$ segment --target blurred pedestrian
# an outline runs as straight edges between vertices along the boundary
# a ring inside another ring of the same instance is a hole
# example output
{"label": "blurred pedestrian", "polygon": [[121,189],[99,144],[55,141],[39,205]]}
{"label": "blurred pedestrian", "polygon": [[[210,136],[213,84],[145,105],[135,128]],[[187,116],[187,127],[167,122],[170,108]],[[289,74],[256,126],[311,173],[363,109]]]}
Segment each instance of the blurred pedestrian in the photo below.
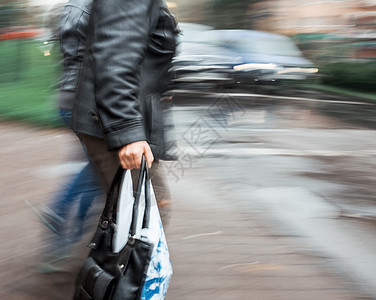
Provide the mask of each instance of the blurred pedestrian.
{"label": "blurred pedestrian", "polygon": [[157,201],[169,201],[169,191],[158,160],[173,159],[174,140],[169,138],[169,128],[174,127],[168,114],[171,101],[160,101],[171,98],[165,96],[169,80],[169,70],[176,46],[177,25],[174,18],[170,13],[165,2],[161,0],[94,0],[89,31],[89,40],[73,112],[73,126],[96,166],[104,188],[108,191],[116,170],[120,165],[127,170],[140,168],[141,158],[144,154],[148,165],[152,165],[151,174],[154,189],[162,191],[162,195],[157,195]]}
{"label": "blurred pedestrian", "polygon": [[[43,270],[48,271],[51,261],[55,262],[59,257],[64,258],[69,252],[71,245],[82,237],[84,232],[84,224],[89,210],[95,198],[104,194],[100,184],[95,166],[89,158],[88,163],[62,187],[55,197],[48,206],[42,209],[39,214],[43,222],[50,229],[57,234],[56,238],[52,239],[46,250],[47,255],[44,259]],[[63,70],[59,90],[58,104],[60,115],[68,127],[70,127],[73,104],[76,96],[79,73],[82,67],[83,60],[87,41],[90,12],[92,4],[92,0],[69,0],[64,7],[59,24],[59,32],[60,48],[64,57],[63,62]],[[68,220],[73,212],[73,216],[72,224],[68,224]],[[72,212],[73,207],[77,207],[77,211]],[[83,144],[85,154],[86,150]]]}

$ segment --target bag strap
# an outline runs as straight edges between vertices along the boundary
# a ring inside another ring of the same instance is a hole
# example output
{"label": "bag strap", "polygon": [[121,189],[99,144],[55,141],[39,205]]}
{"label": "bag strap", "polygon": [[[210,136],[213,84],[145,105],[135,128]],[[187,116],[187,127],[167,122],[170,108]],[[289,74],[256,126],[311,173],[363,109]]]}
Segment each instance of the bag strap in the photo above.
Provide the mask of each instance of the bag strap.
{"label": "bag strap", "polygon": [[[142,228],[148,228],[150,220],[151,195],[150,186],[150,173],[146,163],[146,160],[143,154],[142,158],[140,172],[138,180],[136,196],[133,207],[133,211],[131,224],[130,229],[130,235],[134,236],[136,232],[137,223],[139,206],[140,206],[140,199],[142,192],[142,188],[144,185],[145,203],[144,214],[143,219]],[[120,188],[125,170],[120,166],[117,171],[111,184],[111,185],[102,214],[100,221],[101,227],[107,227],[109,223],[116,223],[116,210],[118,202]]]}
{"label": "bag strap", "polygon": [[151,185],[150,172],[148,167],[146,163],[145,168],[145,210],[142,228],[149,228],[150,217],[151,211],[151,189],[150,191]]}
{"label": "bag strap", "polygon": [[101,220],[109,222],[109,221],[113,221],[113,215],[114,207],[117,202],[119,191],[121,181],[123,177],[124,171],[124,169],[120,166],[117,171],[111,184],[111,185],[102,214]]}
{"label": "bag strap", "polygon": [[134,236],[136,233],[138,215],[138,211],[140,204],[140,200],[142,191],[142,187],[144,187],[145,203],[144,213],[143,218],[142,228],[149,228],[150,214],[151,203],[150,184],[150,177],[149,170],[146,163],[145,157],[143,155],[142,159],[140,173],[138,181],[136,196],[133,207],[132,222],[131,220],[130,233],[129,231],[130,236]]}

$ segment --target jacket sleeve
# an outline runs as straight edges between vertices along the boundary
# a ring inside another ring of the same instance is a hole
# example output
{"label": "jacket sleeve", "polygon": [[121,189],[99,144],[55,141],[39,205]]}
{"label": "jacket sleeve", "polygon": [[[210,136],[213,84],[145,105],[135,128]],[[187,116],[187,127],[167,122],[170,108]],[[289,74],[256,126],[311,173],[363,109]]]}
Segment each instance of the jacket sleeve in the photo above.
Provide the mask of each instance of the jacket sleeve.
{"label": "jacket sleeve", "polygon": [[88,33],[89,13],[91,5],[91,0],[85,0],[80,2],[81,6],[76,5],[77,0],[71,0],[65,5],[60,22],[59,29],[60,48],[62,53],[64,56],[64,71],[61,82],[61,85],[64,90],[76,91],[77,86],[78,75],[80,68],[81,70]]}
{"label": "jacket sleeve", "polygon": [[91,48],[94,68],[96,104],[108,150],[113,150],[136,141],[146,140],[139,100],[139,82],[140,72],[153,22],[152,17],[153,7],[160,1],[150,0],[96,0],[92,14],[92,23],[93,29],[91,39]]}

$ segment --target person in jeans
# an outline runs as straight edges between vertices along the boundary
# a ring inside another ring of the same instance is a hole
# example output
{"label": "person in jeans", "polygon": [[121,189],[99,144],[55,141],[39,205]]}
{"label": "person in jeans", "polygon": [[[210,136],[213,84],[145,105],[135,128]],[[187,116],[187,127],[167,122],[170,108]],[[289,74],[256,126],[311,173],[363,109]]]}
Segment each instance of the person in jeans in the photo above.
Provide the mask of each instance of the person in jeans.
{"label": "person in jeans", "polygon": [[[104,194],[94,165],[86,153],[85,146],[82,144],[85,154],[88,159],[88,163],[64,185],[62,186],[49,205],[40,210],[39,215],[45,225],[58,235],[49,244],[46,251],[49,254],[44,259],[48,267],[49,260],[56,261],[59,256],[64,257],[72,244],[80,239],[84,232],[84,224],[89,210],[95,198]],[[71,120],[73,105],[77,90],[79,74],[82,66],[87,40],[91,6],[92,6],[92,0],[70,0],[65,4],[60,20],[58,33],[60,42],[60,48],[63,55],[63,70],[59,88],[58,106],[60,115],[67,126],[71,128]],[[73,219],[72,224],[67,223],[68,218]],[[77,207],[77,211],[72,212],[72,207]],[[73,218],[70,216],[74,214]]]}
{"label": "person in jeans", "polygon": [[[148,108],[148,122],[166,124],[157,131],[159,135],[155,137],[155,131],[149,131],[160,144],[158,151],[163,155],[157,155],[157,159],[151,170],[151,179],[164,226],[168,223],[171,203],[169,190],[164,173],[163,167],[159,162],[159,158],[172,159],[171,152],[167,151],[173,142],[162,142],[168,139],[167,129],[173,127],[170,115],[165,107],[170,106],[171,97],[162,97],[162,91],[168,81],[167,71],[170,66],[170,60],[174,54],[175,48],[175,29],[176,25],[165,4],[157,1],[156,12],[154,22],[159,21],[159,28],[155,28],[154,45],[150,45],[155,53],[163,54],[157,60],[148,62],[158,69],[150,72],[149,80],[155,78],[154,86],[158,85],[159,93],[149,93],[145,98],[154,108],[153,114]],[[60,91],[58,103],[61,115],[67,124],[71,124],[72,107],[86,102],[90,97],[82,93],[77,96],[77,89],[83,65],[84,57],[89,57],[85,54],[89,33],[89,23],[92,4],[92,0],[70,0],[65,5],[59,28],[60,47],[64,57],[64,67],[60,87]],[[75,241],[82,236],[83,226],[87,212],[95,197],[101,195],[103,186],[107,189],[107,182],[102,180],[104,175],[100,172],[101,183],[97,174],[98,164],[92,161],[91,157],[88,164],[70,181],[66,188],[62,189],[48,209],[42,212],[43,219],[50,229],[61,235],[65,227],[65,221],[71,208],[76,200],[79,200],[79,209],[77,214],[76,223],[72,228],[77,228],[77,232],[69,233],[71,241]],[[106,158],[104,163],[113,168],[117,167],[119,163],[118,158],[112,166],[113,154]],[[165,74],[163,78],[158,78],[158,72]],[[160,41],[166,45],[158,49]],[[166,111],[162,116],[159,112],[162,108]],[[123,31],[124,35],[129,35],[132,31],[127,32]],[[166,32],[171,35],[165,39]],[[86,146],[84,141],[83,146],[86,152]],[[146,8],[140,4],[141,10]],[[102,149],[95,145],[94,149]],[[125,57],[124,62],[130,59]],[[92,116],[92,110],[88,115]]]}

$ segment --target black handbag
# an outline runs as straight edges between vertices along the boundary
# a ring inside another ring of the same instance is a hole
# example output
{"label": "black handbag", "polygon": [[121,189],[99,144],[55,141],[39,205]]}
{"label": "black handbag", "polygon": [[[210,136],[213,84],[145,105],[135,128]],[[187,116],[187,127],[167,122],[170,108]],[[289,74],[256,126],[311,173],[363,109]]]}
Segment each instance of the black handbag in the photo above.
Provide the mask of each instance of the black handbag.
{"label": "black handbag", "polygon": [[116,230],[116,214],[119,192],[124,171],[121,166],[114,177],[98,227],[94,237],[88,247],[92,249],[89,255],[81,269],[76,280],[76,288],[73,300],[85,300],[89,299],[98,300],[123,300],[140,299],[153,248],[153,244],[142,238],[136,238],[136,233],[137,219],[142,186],[144,181],[145,195],[144,218],[143,216],[142,228],[148,228],[150,216],[150,180],[149,171],[146,165],[145,159],[143,156],[138,182],[137,191],[133,207],[133,211],[129,237],[127,243],[119,253],[115,253],[112,249],[113,237]]}

